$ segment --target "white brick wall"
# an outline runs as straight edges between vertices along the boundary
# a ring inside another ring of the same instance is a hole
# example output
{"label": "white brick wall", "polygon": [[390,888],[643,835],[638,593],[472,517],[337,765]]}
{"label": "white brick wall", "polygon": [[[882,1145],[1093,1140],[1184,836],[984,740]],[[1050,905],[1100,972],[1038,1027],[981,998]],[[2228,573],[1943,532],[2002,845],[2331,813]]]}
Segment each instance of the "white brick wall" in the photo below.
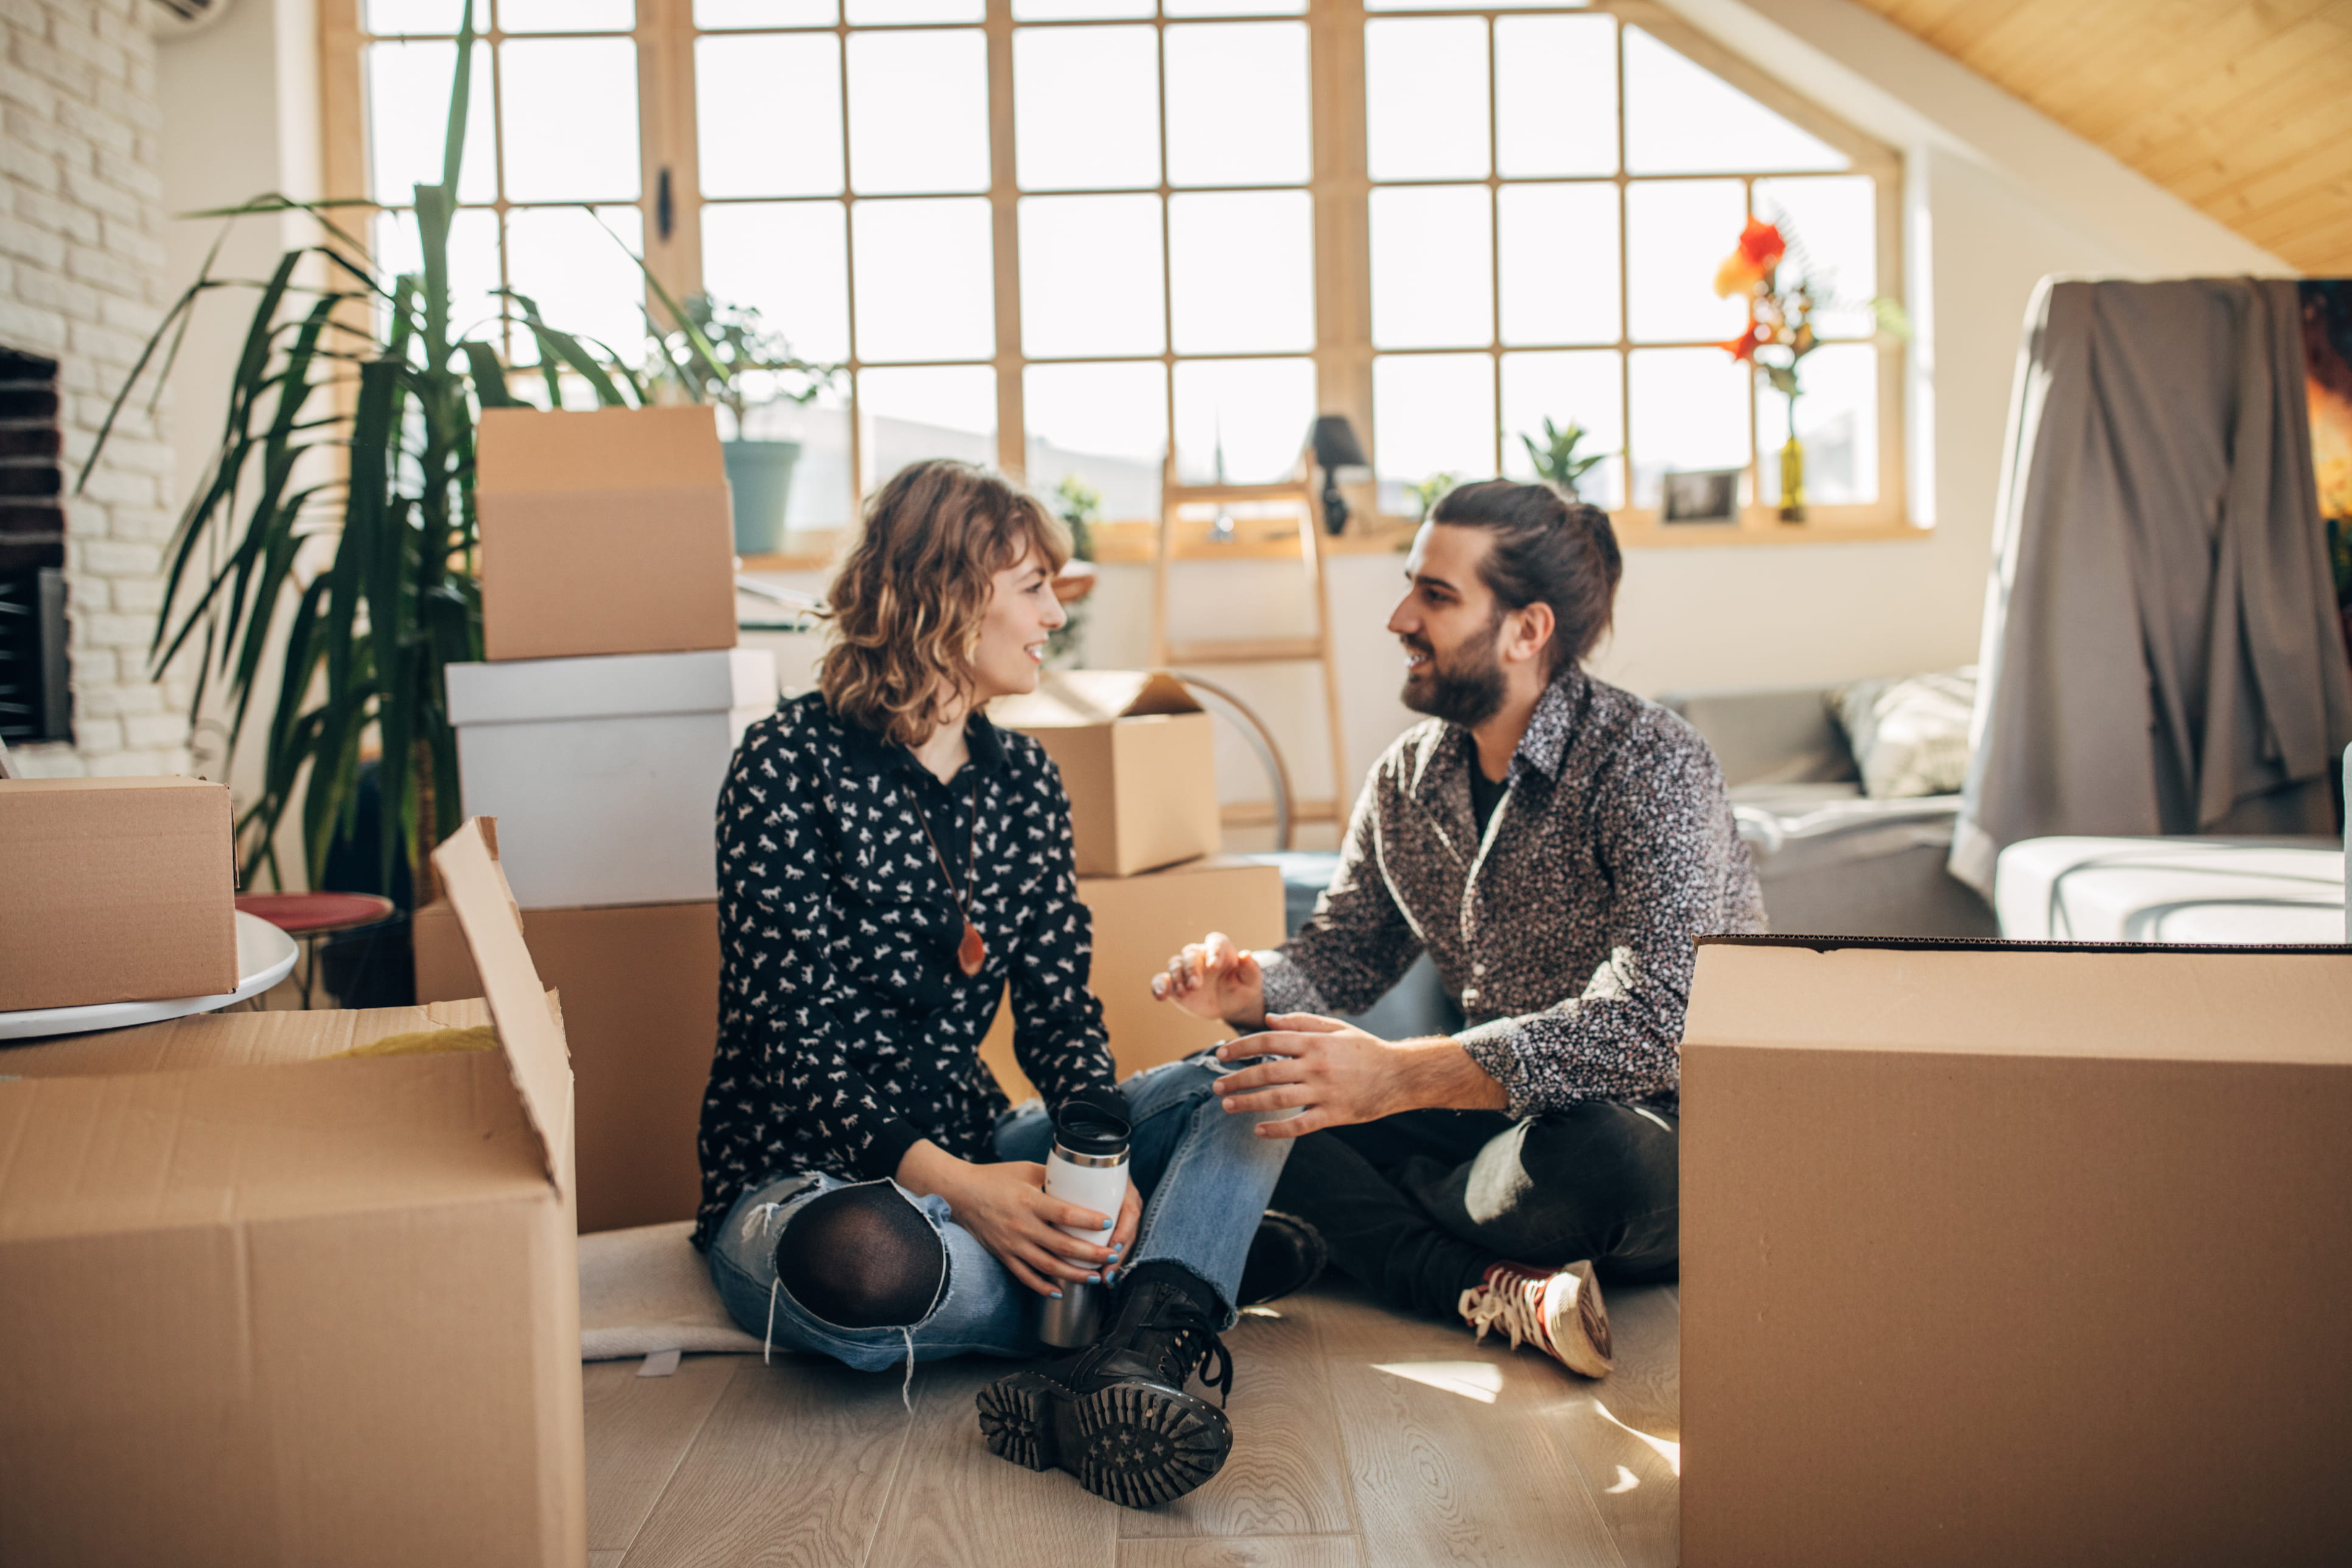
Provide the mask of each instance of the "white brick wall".
{"label": "white brick wall", "polygon": [[[163,216],[157,166],[158,111],[153,45],[142,26],[145,0],[0,0],[0,343],[58,359],[68,487],[91,448],[107,407],[162,313]],[[142,389],[81,494],[67,496],[67,563],[75,711],[75,743],[16,749],[26,773],[127,774],[189,772],[188,676],[177,668],[162,681],[150,680],[147,653],[162,596],[161,552],[181,498],[165,493],[173,460],[165,432],[141,413]]]}

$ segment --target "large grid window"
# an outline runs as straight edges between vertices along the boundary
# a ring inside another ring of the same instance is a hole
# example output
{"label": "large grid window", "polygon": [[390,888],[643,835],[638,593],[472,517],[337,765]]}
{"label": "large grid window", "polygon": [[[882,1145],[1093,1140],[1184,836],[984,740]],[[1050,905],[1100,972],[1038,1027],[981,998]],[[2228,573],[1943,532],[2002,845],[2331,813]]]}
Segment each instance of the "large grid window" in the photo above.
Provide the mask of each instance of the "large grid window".
{"label": "large grid window", "polygon": [[1524,436],[1578,422],[1609,458],[1583,481],[1587,499],[1647,520],[1668,470],[1740,468],[1750,510],[1778,504],[1779,467],[1768,458],[1787,437],[1787,404],[1719,346],[1744,328],[1744,302],[1714,294],[1714,272],[1751,214],[1783,226],[1836,304],[1815,317],[1825,343],[1804,360],[1797,414],[1812,505],[1851,518],[1884,514],[1882,377],[1893,378],[1868,303],[1879,291],[1883,162],[1846,135],[1840,146],[1698,64],[1647,28],[1607,11],[1535,8],[1475,14],[1376,0],[1364,41],[1375,453],[1380,478],[1399,489],[1438,473],[1534,475]]}
{"label": "large grid window", "polygon": [[[803,356],[849,367],[814,403],[755,408],[743,433],[801,442],[789,521],[812,550],[904,462],[940,454],[998,463],[1046,489],[1070,476],[1095,486],[1111,520],[1156,519],[1165,460],[1187,481],[1280,478],[1314,413],[1348,413],[1372,448],[1381,511],[1431,474],[1530,473],[1520,435],[1575,420],[1610,457],[1585,483],[1634,543],[1691,532],[1655,526],[1661,475],[1671,468],[1743,468],[1744,530],[1769,538],[1787,410],[1720,348],[1743,318],[1708,285],[1748,213],[1782,221],[1844,308],[1825,311],[1799,405],[1816,536],[1901,521],[1901,345],[1872,335],[1871,296],[1900,291],[1893,156],[1714,47],[1646,0],[1580,6],[1283,0],[471,0],[482,37],[455,261],[462,320],[496,318],[501,284],[632,359],[643,353],[635,249],[667,288],[758,307]],[[415,253],[407,187],[436,176],[459,0],[327,0],[331,179],[383,204],[373,234],[389,260]],[[528,334],[501,340],[517,364],[532,361]]]}

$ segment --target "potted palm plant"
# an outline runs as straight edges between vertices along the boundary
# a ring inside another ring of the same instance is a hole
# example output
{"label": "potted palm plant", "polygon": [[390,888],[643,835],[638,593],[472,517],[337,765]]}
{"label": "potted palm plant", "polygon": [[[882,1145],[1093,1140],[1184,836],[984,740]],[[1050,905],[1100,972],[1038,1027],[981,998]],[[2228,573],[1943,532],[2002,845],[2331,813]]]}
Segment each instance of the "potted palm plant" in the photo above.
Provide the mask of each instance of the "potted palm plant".
{"label": "potted palm plant", "polygon": [[[265,749],[264,786],[236,822],[243,874],[249,884],[263,867],[284,887],[273,838],[298,801],[307,875],[320,876],[330,852],[373,837],[386,889],[404,863],[417,903],[435,896],[430,850],[462,821],[454,734],[445,710],[445,667],[483,658],[473,487],[476,424],[480,408],[518,404],[496,342],[453,327],[448,247],[468,111],[473,32],[469,18],[458,40],[440,181],[413,190],[423,260],[417,271],[390,275],[335,218],[338,209],[372,207],[364,197],[299,203],[276,194],[205,216],[227,221],[301,210],[318,220],[320,240],[286,252],[264,281],[214,276],[211,260],[167,313],[119,393],[80,477],[86,482],[119,413],[153,364],[160,388],[195,306],[211,292],[248,286],[259,290],[205,479],[187,502],[166,551],[164,597],[150,654],[158,671],[186,651],[197,656],[192,720],[218,683],[232,749],[257,723]],[[646,386],[608,350],[549,326],[530,299],[509,292],[505,310],[535,342],[551,407],[564,376],[577,377],[606,405],[646,402]],[[362,773],[373,761],[374,822],[362,834]],[[282,663],[270,658],[277,635],[285,638]]]}
{"label": "potted palm plant", "polygon": [[677,324],[666,333],[647,316],[658,370],[694,401],[719,404],[732,414],[736,435],[722,447],[733,497],[735,545],[739,554],[771,553],[782,547],[792,476],[801,450],[799,442],[750,437],[747,418],[751,407],[776,397],[804,405],[830,384],[839,368],[803,361],[793,354],[784,336],[767,326],[758,310],[697,293],[676,304],[655,283],[656,293]]}

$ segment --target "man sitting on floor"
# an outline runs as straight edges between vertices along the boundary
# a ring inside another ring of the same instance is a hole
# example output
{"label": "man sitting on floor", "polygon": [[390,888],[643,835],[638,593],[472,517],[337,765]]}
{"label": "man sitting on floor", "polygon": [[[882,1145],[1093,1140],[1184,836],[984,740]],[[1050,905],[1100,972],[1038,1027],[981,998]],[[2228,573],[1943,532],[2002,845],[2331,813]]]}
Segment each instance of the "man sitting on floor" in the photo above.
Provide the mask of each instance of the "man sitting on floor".
{"label": "man sitting on floor", "polygon": [[[1354,811],[1337,874],[1300,933],[1272,952],[1246,953],[1215,931],[1171,960],[1154,995],[1252,1033],[1219,1048],[1224,1060],[1264,1058],[1220,1086],[1227,1112],[1298,1108],[1257,1132],[1297,1139],[1255,1252],[1261,1297],[1309,1279],[1322,1256],[1393,1305],[1530,1342],[1587,1376],[1609,1371],[1610,1339],[1593,1271],[1628,1281],[1673,1279],[1677,1266],[1679,1045],[1699,933],[1761,930],[1761,894],[1712,752],[1681,718],[1587,674],[1581,664],[1609,624],[1622,563],[1607,515],[1548,486],[1492,481],[1454,489],[1421,529],[1406,567],[1410,588],[1388,624],[1406,649],[1405,704],[1433,717],[1405,732],[1377,763]],[[1326,1015],[1370,1008],[1425,950],[1471,1024],[1459,1035],[1391,1043]]]}

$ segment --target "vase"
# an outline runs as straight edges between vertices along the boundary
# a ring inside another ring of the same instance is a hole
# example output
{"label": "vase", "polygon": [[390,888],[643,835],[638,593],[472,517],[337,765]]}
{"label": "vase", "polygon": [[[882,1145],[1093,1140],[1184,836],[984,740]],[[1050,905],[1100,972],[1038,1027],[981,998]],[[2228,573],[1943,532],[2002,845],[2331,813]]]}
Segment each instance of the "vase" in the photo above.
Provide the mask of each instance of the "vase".
{"label": "vase", "polygon": [[1784,522],[1800,522],[1807,520],[1804,484],[1804,449],[1801,440],[1792,434],[1780,450],[1780,500],[1778,516]]}
{"label": "vase", "polygon": [[740,439],[723,443],[724,465],[732,493],[734,548],[739,555],[773,554],[782,551],[791,480],[802,446],[793,440]]}

